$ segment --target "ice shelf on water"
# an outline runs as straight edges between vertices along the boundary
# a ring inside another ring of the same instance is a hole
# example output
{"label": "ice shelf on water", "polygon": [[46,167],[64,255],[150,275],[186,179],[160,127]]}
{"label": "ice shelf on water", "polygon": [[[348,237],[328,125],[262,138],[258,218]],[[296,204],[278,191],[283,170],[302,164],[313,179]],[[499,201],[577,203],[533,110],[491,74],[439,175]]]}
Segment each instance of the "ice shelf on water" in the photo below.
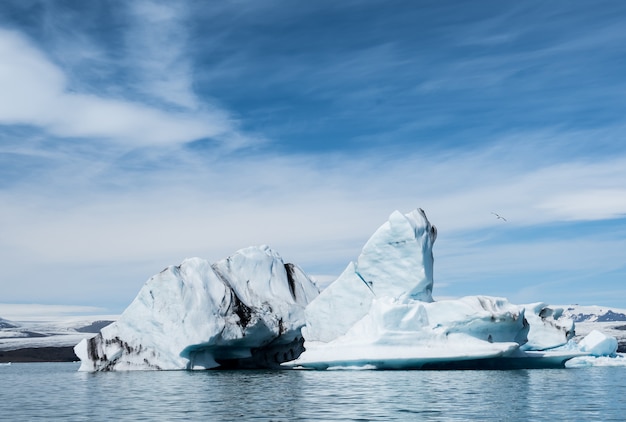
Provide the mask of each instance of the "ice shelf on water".
{"label": "ice shelf on water", "polygon": [[355,262],[349,263],[344,272],[321,293],[307,275],[297,266],[284,263],[278,253],[266,246],[245,248],[226,259],[213,264],[198,258],[185,260],[181,265],[169,267],[147,281],[135,299],[116,322],[102,329],[96,337],[78,344],[75,349],[84,371],[150,369],[266,368],[344,369],[515,368],[563,367],[569,359],[616,355],[617,341],[597,331],[576,342],[574,322],[561,308],[542,303],[516,305],[503,298],[480,295],[451,300],[433,301],[433,245],[438,234],[422,209],[417,209],[406,214],[396,211],[369,239]]}

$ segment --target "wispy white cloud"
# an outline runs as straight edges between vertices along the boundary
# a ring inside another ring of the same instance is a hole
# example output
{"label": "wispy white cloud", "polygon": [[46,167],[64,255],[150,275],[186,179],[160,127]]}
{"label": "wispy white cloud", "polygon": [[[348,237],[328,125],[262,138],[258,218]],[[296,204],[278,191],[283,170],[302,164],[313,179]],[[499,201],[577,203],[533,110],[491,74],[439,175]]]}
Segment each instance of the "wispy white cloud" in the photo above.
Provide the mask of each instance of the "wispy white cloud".
{"label": "wispy white cloud", "polygon": [[592,220],[612,218],[621,218],[626,216],[626,189],[603,189],[592,189],[558,195],[550,199],[539,205],[539,207],[547,211],[564,219],[573,220]]}
{"label": "wispy white cloud", "polygon": [[[435,248],[437,277],[448,284],[447,296],[461,283],[501,274],[503,278],[521,271],[601,271],[626,265],[620,252],[626,245],[603,232],[592,238],[574,234],[572,241],[559,241],[539,236],[521,242],[511,230],[523,231],[558,223],[612,219],[626,214],[626,204],[610,196],[619,190],[620,180],[626,180],[626,157],[601,158],[591,162],[574,160],[564,163],[533,163],[537,149],[526,154],[524,147],[517,153],[518,165],[496,159],[502,150],[495,147],[480,151],[453,154],[389,156],[255,156],[203,161],[195,153],[172,155],[173,165],[156,172],[129,173],[119,169],[105,177],[130,181],[124,190],[90,192],[94,180],[65,182],[57,180],[56,195],[34,195],[12,191],[2,193],[0,252],[12,267],[4,270],[8,278],[21,278],[34,268],[76,267],[75,276],[85,277],[93,267],[89,283],[74,282],[74,287],[85,294],[90,285],[106,283],[108,289],[125,291],[130,301],[139,284],[166,265],[179,263],[184,257],[199,256],[212,260],[220,259],[240,248],[256,244],[268,244],[281,252],[288,261],[296,262],[313,274],[338,274],[349,261],[355,259],[365,241],[395,208],[405,212],[420,205],[441,233]],[[21,287],[15,286],[14,295],[31,287],[48,281],[31,279]],[[491,237],[509,232],[511,238],[498,245],[490,243]],[[492,210],[508,217],[506,224],[496,220]],[[88,169],[73,168],[77,174],[89,174]],[[88,160],[78,166],[92,165]]]}
{"label": "wispy white cloud", "polygon": [[3,94],[0,100],[0,124],[11,125],[30,125],[38,127],[55,136],[111,141],[129,146],[178,144],[204,138],[211,138],[219,140],[234,141],[240,146],[243,139],[250,139],[238,131],[226,112],[216,109],[188,112],[173,112],[126,100],[69,91],[63,70],[50,61],[44,54],[18,32],[0,29],[0,90]]}
{"label": "wispy white cloud", "polygon": [[[563,99],[571,98],[570,108],[583,101],[583,96],[615,97],[619,102],[618,92],[623,91],[623,81],[612,73],[615,51],[622,51],[626,37],[620,11],[615,11],[611,16],[598,7],[579,3],[566,13],[555,10],[539,15],[534,14],[534,7],[528,4],[512,5],[494,16],[485,15],[482,19],[477,19],[458,26],[450,35],[451,43],[457,47],[455,60],[437,60],[425,73],[429,77],[415,88],[421,92],[467,90],[481,89],[485,95],[515,95],[521,105],[545,101],[552,104],[552,108]],[[604,14],[601,26],[592,16],[596,14]],[[569,93],[561,89],[562,85],[567,85]],[[558,92],[558,98],[547,93]]]}
{"label": "wispy white cloud", "polygon": [[125,44],[127,65],[134,76],[136,88],[149,97],[156,97],[168,103],[193,110],[200,108],[201,103],[193,89],[193,67],[190,58],[187,24],[190,13],[187,9],[186,4],[181,2],[169,3],[143,0],[129,3],[129,13],[135,24],[129,26],[125,34],[126,46]]}
{"label": "wispy white cloud", "polygon": [[[77,24],[88,10],[50,6],[44,34],[0,30],[0,125],[10,129],[0,134],[0,174],[10,174],[0,182],[0,253],[7,301],[27,297],[46,303],[64,303],[64,295],[90,303],[128,304],[146,277],[191,255],[217,260],[244,246],[267,243],[326,283],[358,254],[365,240],[394,211],[422,207],[441,233],[435,246],[437,290],[449,297],[477,282],[468,293],[495,293],[481,288],[480,279],[509,281],[490,285],[526,299],[552,288],[576,271],[588,279],[607,270],[624,271],[623,242],[614,236],[626,213],[626,149],[623,142],[621,79],[604,74],[620,70],[613,62],[625,36],[612,24],[577,32],[570,20],[552,29],[550,18],[533,14],[529,5],[494,11],[473,10],[471,19],[458,20],[449,7],[392,11],[387,6],[362,9],[361,3],[291,8],[282,5],[225,3],[205,7],[196,2],[170,3],[139,1],[110,11],[117,31],[103,35],[105,25],[95,30]],[[241,129],[234,117],[276,141],[260,149],[242,148],[259,142]],[[569,240],[537,234],[567,225]],[[360,26],[351,21],[356,9],[377,24]],[[612,226],[591,236],[575,229],[605,224]],[[211,98],[212,90],[219,92],[227,110]],[[519,277],[543,272],[545,280]],[[506,216],[507,223],[495,219],[492,210]],[[314,19],[325,22],[323,34]],[[215,142],[231,148],[214,149]]]}

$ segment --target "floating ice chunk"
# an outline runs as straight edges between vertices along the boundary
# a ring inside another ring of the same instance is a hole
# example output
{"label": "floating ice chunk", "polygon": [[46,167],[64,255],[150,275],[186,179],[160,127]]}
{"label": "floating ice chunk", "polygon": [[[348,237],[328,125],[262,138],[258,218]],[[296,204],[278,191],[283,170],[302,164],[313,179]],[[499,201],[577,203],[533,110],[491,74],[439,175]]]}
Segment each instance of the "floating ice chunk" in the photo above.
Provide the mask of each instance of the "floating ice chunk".
{"label": "floating ice chunk", "polygon": [[81,370],[175,369],[236,368],[274,368],[281,364],[291,367],[321,369],[515,368],[546,367],[563,367],[569,358],[586,355],[615,355],[617,341],[600,333],[592,333],[577,345],[572,339],[574,328],[572,319],[563,316],[563,309],[541,303],[515,305],[502,298],[486,296],[470,296],[455,300],[433,301],[433,246],[437,233],[422,209],[403,215],[396,211],[370,238],[356,261],[349,264],[339,278],[320,294],[310,279],[295,265],[285,264],[277,253],[266,246],[242,249],[232,256],[213,265],[198,258],[186,260],[179,266],[168,268],[148,281],[117,322],[105,327],[95,338],[79,343],[74,350],[81,360]]}
{"label": "floating ice chunk", "polygon": [[608,356],[615,355],[618,345],[617,339],[606,335],[597,330],[593,330],[577,344],[581,351],[594,356]]}
{"label": "floating ice chunk", "polygon": [[513,305],[505,299],[486,296],[471,296],[455,300],[434,302],[432,298],[433,280],[433,262],[432,247],[436,237],[436,229],[429,223],[423,210],[419,209],[403,215],[396,210],[366,243],[356,262],[349,265],[340,277],[307,306],[305,313],[306,325],[303,329],[306,350],[298,359],[285,365],[319,369],[343,366],[386,368],[463,367],[531,367],[562,366],[564,361],[581,353],[577,350],[546,351],[566,344],[574,333],[572,320],[562,317],[563,309],[550,307],[542,303],[527,305]]}
{"label": "floating ice chunk", "polygon": [[86,371],[152,369],[203,369],[221,366],[232,367],[274,367],[282,362],[294,359],[302,352],[301,328],[304,324],[304,307],[318,294],[318,290],[309,278],[294,264],[285,264],[280,256],[267,246],[242,249],[232,256],[213,265],[199,258],[187,259],[181,265],[169,267],[147,281],[135,299],[116,322],[102,329],[96,337],[81,342],[74,349],[81,362],[80,370]]}
{"label": "floating ice chunk", "polygon": [[579,368],[596,366],[621,367],[626,367],[626,356],[622,354],[618,354],[614,356],[585,356],[575,357],[567,361],[564,365],[568,368]]}

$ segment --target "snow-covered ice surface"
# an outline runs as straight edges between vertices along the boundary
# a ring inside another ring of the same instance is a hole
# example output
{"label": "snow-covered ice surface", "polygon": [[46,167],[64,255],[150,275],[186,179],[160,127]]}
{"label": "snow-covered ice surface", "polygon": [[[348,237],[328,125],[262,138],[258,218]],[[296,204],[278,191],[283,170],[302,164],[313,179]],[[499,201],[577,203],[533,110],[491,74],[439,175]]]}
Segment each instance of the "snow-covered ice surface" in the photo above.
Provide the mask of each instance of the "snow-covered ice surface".
{"label": "snow-covered ice surface", "polygon": [[574,357],[590,355],[614,355],[617,342],[600,333],[582,345],[574,342],[574,321],[563,314],[565,309],[541,303],[515,305],[502,298],[483,296],[471,296],[455,300],[432,301],[433,263],[432,246],[436,238],[436,228],[430,224],[423,210],[419,209],[404,215],[396,211],[370,238],[356,262],[350,263],[341,276],[309,304],[305,312],[306,325],[303,329],[306,350],[298,359],[285,365],[312,369],[363,368],[391,369],[495,367],[499,368],[544,367],[563,367],[566,361]]}
{"label": "snow-covered ice surface", "polygon": [[315,285],[300,268],[292,264],[286,264],[278,254],[267,246],[244,248],[228,258],[211,265],[208,261],[198,258],[187,259],[178,266],[170,266],[147,281],[134,300],[116,322],[102,329],[99,335],[92,339],[81,341],[74,349],[81,362],[80,371],[167,369],[203,369],[219,367],[275,367],[298,356],[304,350],[301,329],[304,324],[304,307],[320,293]]}

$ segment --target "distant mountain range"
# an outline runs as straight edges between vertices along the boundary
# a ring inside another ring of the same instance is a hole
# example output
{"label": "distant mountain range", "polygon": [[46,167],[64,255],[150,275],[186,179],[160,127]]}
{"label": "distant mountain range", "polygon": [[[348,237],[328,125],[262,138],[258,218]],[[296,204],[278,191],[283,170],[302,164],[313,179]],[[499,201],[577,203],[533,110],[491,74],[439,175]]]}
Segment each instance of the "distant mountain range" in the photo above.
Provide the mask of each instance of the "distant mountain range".
{"label": "distant mountain range", "polygon": [[565,314],[572,317],[576,323],[587,322],[626,322],[626,311],[616,310],[603,307],[593,306],[583,306],[573,305],[566,308]]}
{"label": "distant mountain range", "polygon": [[90,338],[96,335],[100,329],[113,322],[116,317],[84,316],[86,317],[73,317],[57,318],[53,320],[15,321],[0,318],[0,362],[26,362],[49,361],[76,361],[77,359],[73,351],[73,347],[84,338]]}
{"label": "distant mountain range", "polygon": [[618,352],[622,353],[626,353],[626,310],[622,309],[598,306],[567,305],[569,306],[563,306],[564,310],[564,316],[568,316],[575,321],[576,337],[583,337],[593,330],[597,330],[614,337],[618,339]]}

